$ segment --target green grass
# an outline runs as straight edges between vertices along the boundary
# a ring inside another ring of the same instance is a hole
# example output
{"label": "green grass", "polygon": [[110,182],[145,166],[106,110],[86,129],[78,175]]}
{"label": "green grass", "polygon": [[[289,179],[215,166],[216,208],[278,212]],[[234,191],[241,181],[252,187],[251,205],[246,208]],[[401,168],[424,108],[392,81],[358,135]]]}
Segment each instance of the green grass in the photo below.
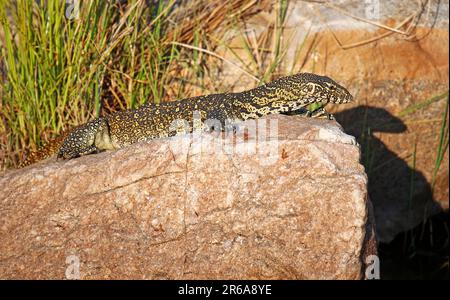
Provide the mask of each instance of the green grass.
{"label": "green grass", "polygon": [[[78,16],[72,19],[66,18],[64,1],[42,1],[39,6],[35,1],[19,0],[17,1],[1,1],[0,6],[0,25],[4,36],[1,49],[1,55],[8,79],[4,82],[2,98],[2,131],[8,132],[7,148],[9,152],[19,149],[25,149],[32,145],[42,145],[43,140],[58,133],[62,130],[84,122],[91,118],[99,115],[106,106],[104,101],[109,100],[121,104],[113,107],[133,107],[147,100],[159,101],[163,96],[162,85],[155,82],[165,82],[164,74],[177,54],[171,45],[164,44],[162,38],[164,16],[160,17],[148,34],[143,36],[138,34],[147,26],[146,20],[160,16],[163,8],[162,1],[158,7],[147,7],[144,1],[136,1],[122,14],[117,6],[110,5],[105,1],[84,1]],[[116,99],[109,99],[104,87],[108,83],[114,83]],[[6,165],[17,162],[19,156],[3,158]]]}
{"label": "green grass", "polygon": [[448,97],[449,92],[447,91],[439,95],[434,96],[419,103],[414,104],[401,111],[397,116],[400,117],[404,117],[417,111],[422,109],[422,110],[433,103],[437,102]]}
{"label": "green grass", "polygon": [[417,111],[426,109],[430,105],[445,99],[446,103],[442,112],[442,116],[440,122],[441,123],[439,135],[439,139],[438,146],[436,150],[436,155],[435,162],[432,175],[431,185],[432,191],[434,191],[436,180],[437,173],[441,167],[443,159],[445,154],[448,149],[449,143],[449,127],[448,120],[449,98],[449,91],[444,92],[444,93],[437,95],[418,103],[412,105],[401,111],[398,115],[400,117],[405,117]]}
{"label": "green grass", "polygon": [[[410,187],[408,198],[408,219],[410,223],[411,221],[412,209],[412,205],[414,197],[415,187],[415,176],[417,172],[416,168],[417,146],[417,141],[415,141],[413,150],[412,155],[412,160],[410,170],[410,178],[409,189]],[[413,253],[409,255],[415,255],[416,249],[415,241],[416,237],[411,229],[410,231],[409,230],[405,236],[404,245],[404,253]],[[410,241],[408,245],[407,243],[408,233],[410,237]]]}
{"label": "green grass", "polygon": [[449,127],[448,120],[449,100],[448,91],[446,94],[446,104],[442,114],[442,118],[440,131],[439,138],[439,144],[437,149],[437,153],[434,167],[431,185],[432,187],[432,191],[434,191],[436,180],[437,173],[441,167],[442,163],[445,153],[448,149],[449,143]]}
{"label": "green grass", "polygon": [[[218,2],[213,4],[199,0],[189,1],[186,8],[176,4],[175,0],[153,2],[149,6],[145,0],[128,1],[127,7],[119,7],[116,1],[82,1],[77,17],[66,17],[65,1],[52,0],[36,2],[27,0],[2,0],[0,4],[0,65],[4,70],[0,83],[0,170],[16,166],[29,150],[33,150],[61,132],[95,117],[117,110],[136,107],[146,102],[158,102],[185,96],[185,91],[191,82],[202,87],[201,81],[204,73],[204,54],[181,47],[174,42],[187,43],[200,47],[208,47],[207,32],[214,29],[213,22],[225,28],[231,20],[226,18],[229,6],[234,15],[242,9],[241,0],[235,0],[225,3]],[[207,16],[213,8],[220,12],[202,22],[185,16],[194,13]]]}

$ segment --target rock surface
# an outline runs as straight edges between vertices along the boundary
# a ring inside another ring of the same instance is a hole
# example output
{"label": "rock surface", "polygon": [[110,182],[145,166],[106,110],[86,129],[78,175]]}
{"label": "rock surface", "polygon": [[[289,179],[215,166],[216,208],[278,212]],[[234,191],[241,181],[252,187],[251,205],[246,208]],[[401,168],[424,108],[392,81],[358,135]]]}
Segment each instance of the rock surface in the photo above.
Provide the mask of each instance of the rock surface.
{"label": "rock surface", "polygon": [[163,279],[358,279],[364,277],[364,258],[376,251],[373,229],[368,216],[367,179],[359,160],[360,152],[354,138],[343,133],[336,122],[290,116],[274,116],[258,121],[258,136],[250,130],[255,123],[248,122],[248,130],[241,130],[234,136],[218,137],[213,134],[190,135],[136,144],[117,151],[88,156],[69,161],[45,163],[9,172],[0,177],[0,278]]}

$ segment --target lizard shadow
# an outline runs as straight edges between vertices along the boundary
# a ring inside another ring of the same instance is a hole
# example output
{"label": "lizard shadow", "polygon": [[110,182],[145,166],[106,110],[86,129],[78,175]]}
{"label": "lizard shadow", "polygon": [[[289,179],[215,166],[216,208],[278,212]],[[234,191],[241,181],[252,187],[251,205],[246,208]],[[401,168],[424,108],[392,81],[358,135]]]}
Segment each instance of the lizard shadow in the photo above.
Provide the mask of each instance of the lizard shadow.
{"label": "lizard shadow", "polygon": [[[407,160],[412,162],[413,156],[403,159],[395,153],[373,133],[382,133],[399,134],[407,131],[407,126],[398,118],[394,116],[384,109],[368,106],[361,106],[336,113],[335,118],[343,127],[346,133],[353,135],[361,146],[361,162],[364,166],[368,177],[368,193],[373,205],[377,236],[379,242],[389,243],[400,233],[409,231],[424,221],[429,216],[443,211],[438,202],[434,201],[431,187],[423,173],[410,167]],[[413,151],[408,149],[404,149],[407,154]]]}

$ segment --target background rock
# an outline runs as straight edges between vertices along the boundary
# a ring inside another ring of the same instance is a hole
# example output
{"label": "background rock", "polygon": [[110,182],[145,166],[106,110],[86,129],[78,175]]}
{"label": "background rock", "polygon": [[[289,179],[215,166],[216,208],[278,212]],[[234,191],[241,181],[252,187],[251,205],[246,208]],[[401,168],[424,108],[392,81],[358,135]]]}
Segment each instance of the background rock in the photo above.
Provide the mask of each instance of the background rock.
{"label": "background rock", "polygon": [[357,279],[363,276],[364,256],[375,253],[373,228],[368,220],[367,180],[354,138],[343,133],[336,122],[289,116],[276,116],[262,120],[268,127],[266,139],[258,138],[250,131],[241,130],[234,141],[232,135],[218,138],[208,133],[199,143],[198,136],[185,136],[136,144],[118,151],[83,157],[69,161],[45,163],[6,173],[0,179],[0,278],[65,278],[66,274],[77,274],[72,267],[79,260],[80,278],[255,279]]}

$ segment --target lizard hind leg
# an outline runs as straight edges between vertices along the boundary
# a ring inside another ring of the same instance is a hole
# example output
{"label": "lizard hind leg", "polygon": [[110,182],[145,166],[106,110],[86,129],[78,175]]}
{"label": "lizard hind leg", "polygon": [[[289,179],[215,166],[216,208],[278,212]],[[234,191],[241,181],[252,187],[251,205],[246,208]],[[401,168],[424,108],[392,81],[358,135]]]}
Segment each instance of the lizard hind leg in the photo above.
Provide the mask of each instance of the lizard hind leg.
{"label": "lizard hind leg", "polygon": [[99,132],[102,132],[107,125],[105,118],[98,118],[91,121],[76,128],[71,132],[67,136],[64,140],[58,152],[57,158],[70,159],[89,154],[96,152],[99,150],[96,145],[95,141],[97,136]]}

